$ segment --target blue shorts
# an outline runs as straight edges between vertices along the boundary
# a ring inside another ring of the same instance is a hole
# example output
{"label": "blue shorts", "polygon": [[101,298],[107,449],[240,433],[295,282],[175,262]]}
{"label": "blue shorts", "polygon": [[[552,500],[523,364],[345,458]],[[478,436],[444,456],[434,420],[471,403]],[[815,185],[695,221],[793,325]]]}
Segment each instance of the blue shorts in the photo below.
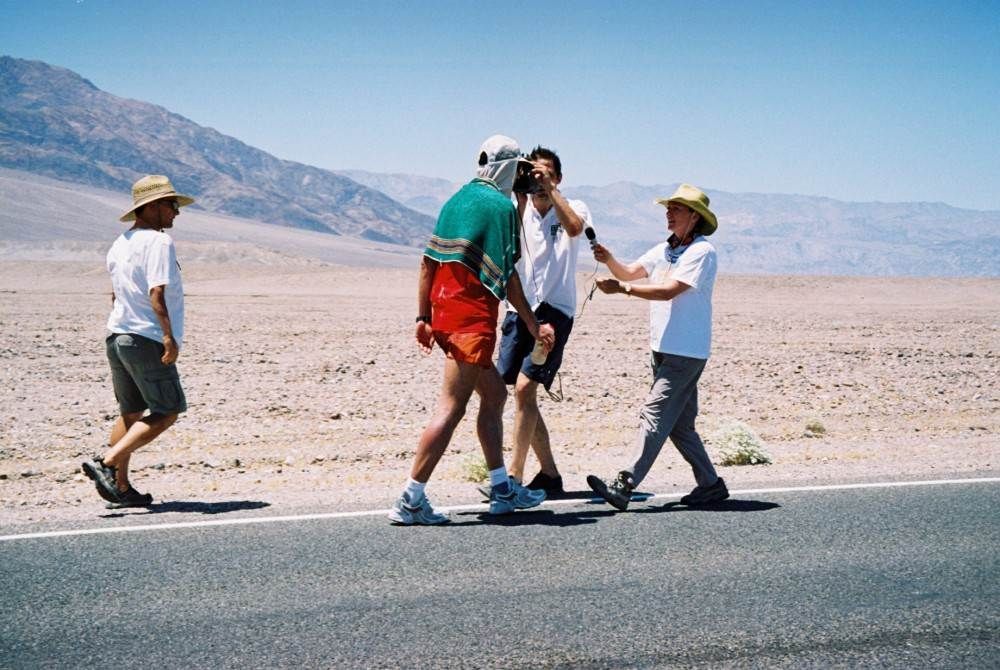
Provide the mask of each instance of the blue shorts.
{"label": "blue shorts", "polygon": [[549,323],[555,330],[555,344],[542,365],[536,365],[531,362],[530,355],[535,343],[526,325],[514,311],[510,311],[506,314],[501,329],[501,339],[497,367],[506,384],[511,385],[515,384],[519,373],[523,372],[528,378],[541,384],[548,390],[561,365],[564,349],[575,321],[557,309],[543,302],[534,312],[539,323]]}

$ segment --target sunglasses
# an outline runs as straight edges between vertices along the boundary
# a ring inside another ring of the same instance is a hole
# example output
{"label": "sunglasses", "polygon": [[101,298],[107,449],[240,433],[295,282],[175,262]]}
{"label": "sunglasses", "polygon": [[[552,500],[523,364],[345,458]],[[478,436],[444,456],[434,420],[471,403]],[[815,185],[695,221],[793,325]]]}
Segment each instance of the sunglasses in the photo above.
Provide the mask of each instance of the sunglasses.
{"label": "sunglasses", "polygon": [[180,208],[179,203],[175,200],[163,200],[162,202],[170,206],[175,214],[179,214]]}

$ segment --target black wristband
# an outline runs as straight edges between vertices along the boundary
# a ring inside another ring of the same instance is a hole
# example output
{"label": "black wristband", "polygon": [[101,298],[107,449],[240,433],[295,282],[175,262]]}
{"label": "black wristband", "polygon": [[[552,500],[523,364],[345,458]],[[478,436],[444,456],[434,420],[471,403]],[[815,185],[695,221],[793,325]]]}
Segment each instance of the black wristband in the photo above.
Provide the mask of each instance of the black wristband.
{"label": "black wristband", "polygon": [[421,321],[426,323],[429,324],[431,323],[431,316],[427,315],[420,315],[416,317],[415,322],[421,322]]}

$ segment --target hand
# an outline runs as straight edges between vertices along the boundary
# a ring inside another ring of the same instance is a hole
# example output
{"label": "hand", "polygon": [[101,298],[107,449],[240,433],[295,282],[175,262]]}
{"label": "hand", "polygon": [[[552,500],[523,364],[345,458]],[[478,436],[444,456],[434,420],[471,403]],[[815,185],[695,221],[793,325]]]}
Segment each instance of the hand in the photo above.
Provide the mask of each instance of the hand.
{"label": "hand", "polygon": [[599,243],[594,242],[592,246],[593,258],[599,262],[607,264],[608,260],[614,258],[608,249]]}
{"label": "hand", "polygon": [[554,174],[547,165],[540,163],[533,163],[534,167],[532,171],[533,175],[540,186],[547,194],[558,187],[558,183]]}
{"label": "hand", "polygon": [[163,355],[161,357],[161,362],[165,365],[173,364],[177,359],[179,355],[179,351],[175,341],[171,336],[165,336],[163,341],[164,351]]}
{"label": "hand", "polygon": [[601,278],[596,280],[596,285],[604,294],[624,293],[624,288],[621,282],[614,278]]}
{"label": "hand", "polygon": [[415,339],[419,348],[425,355],[430,354],[433,348],[434,341],[433,334],[433,330],[430,324],[423,321],[416,322]]}
{"label": "hand", "polygon": [[555,331],[552,325],[547,323],[539,325],[538,332],[538,336],[536,339],[542,342],[544,349],[547,355],[552,349],[555,342]]}

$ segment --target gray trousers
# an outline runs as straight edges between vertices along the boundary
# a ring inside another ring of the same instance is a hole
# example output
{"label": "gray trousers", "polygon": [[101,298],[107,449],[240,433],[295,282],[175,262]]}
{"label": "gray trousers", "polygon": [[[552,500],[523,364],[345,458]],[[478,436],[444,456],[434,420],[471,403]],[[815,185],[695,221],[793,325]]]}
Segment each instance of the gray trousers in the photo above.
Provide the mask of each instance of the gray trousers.
{"label": "gray trousers", "polygon": [[653,351],[651,362],[654,379],[641,411],[637,452],[629,472],[636,487],[646,477],[668,437],[684,458],[691,466],[698,486],[711,486],[717,481],[718,475],[695,428],[695,419],[698,413],[697,396],[697,383],[706,364],[705,360],[661,353]]}

